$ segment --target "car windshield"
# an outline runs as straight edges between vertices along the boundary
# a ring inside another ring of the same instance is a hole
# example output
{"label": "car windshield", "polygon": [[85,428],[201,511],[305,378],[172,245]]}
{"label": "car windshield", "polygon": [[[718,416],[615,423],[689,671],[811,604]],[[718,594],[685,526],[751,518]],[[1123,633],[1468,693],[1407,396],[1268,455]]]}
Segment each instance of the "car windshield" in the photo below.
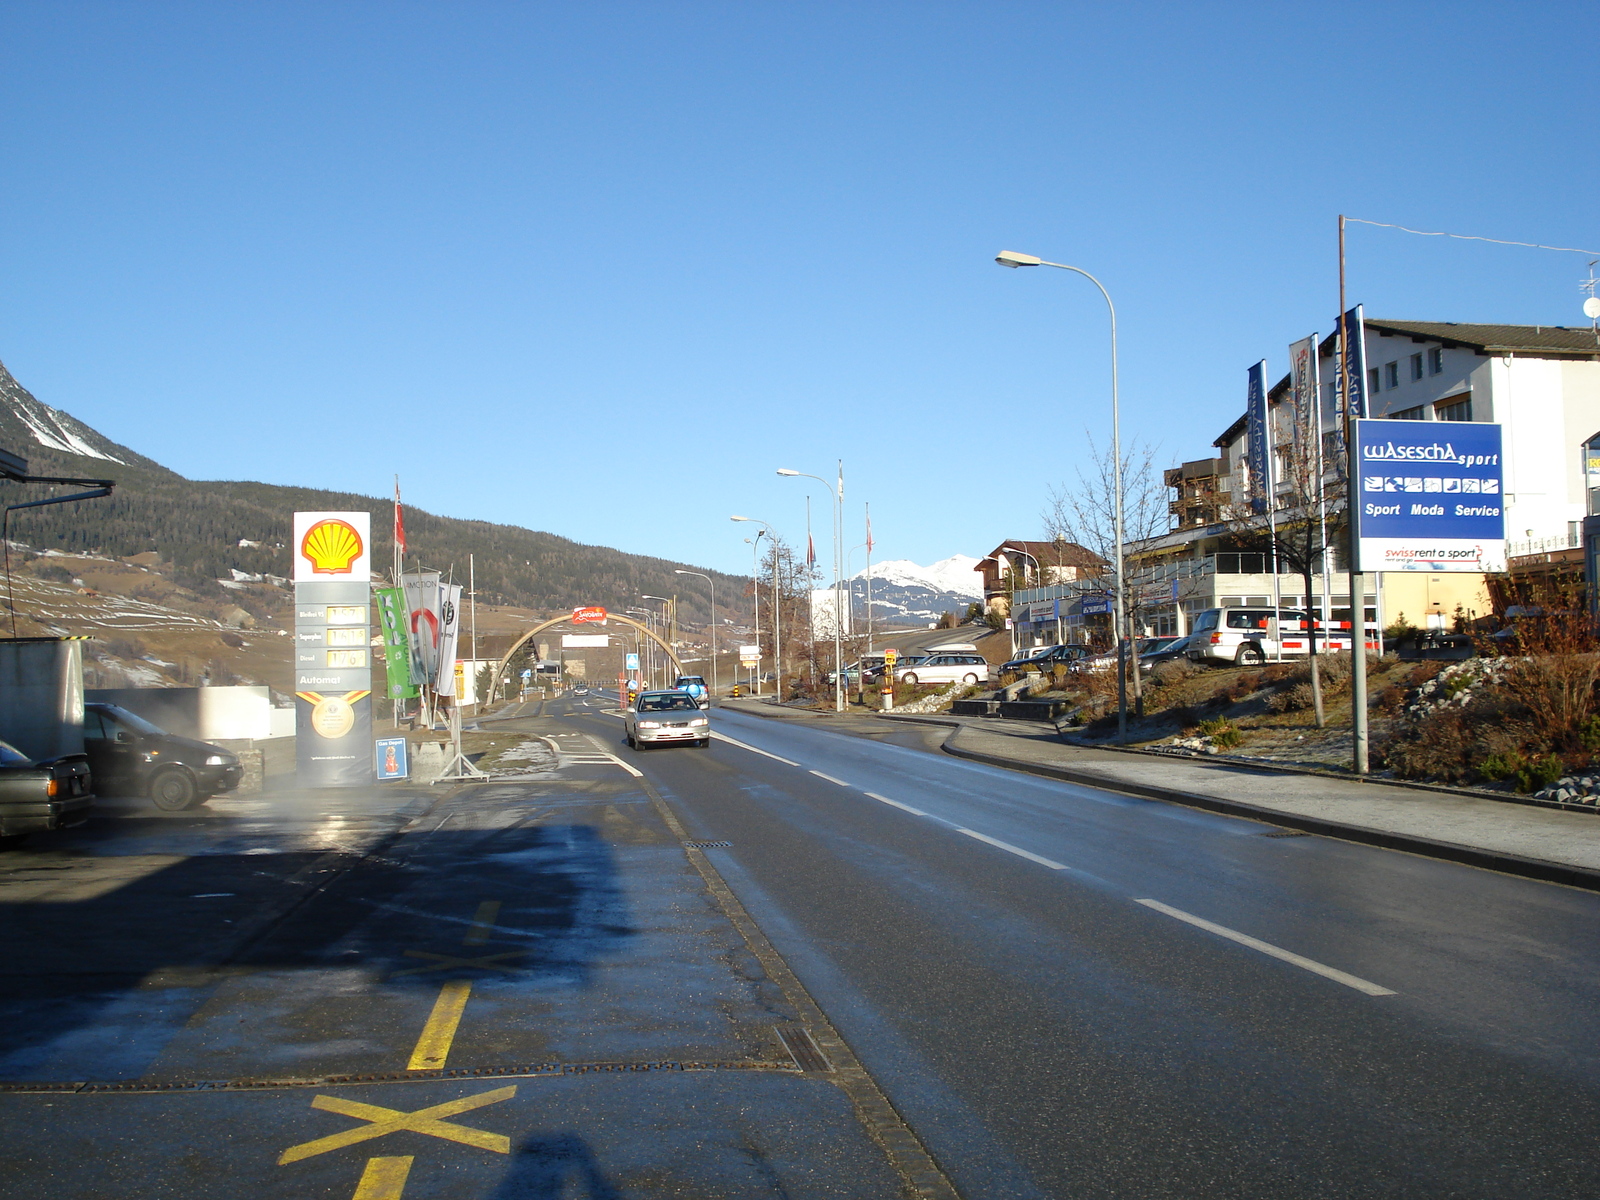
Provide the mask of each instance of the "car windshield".
{"label": "car windshield", "polygon": [[0,765],[30,765],[32,761],[8,743],[0,741]]}
{"label": "car windshield", "polygon": [[691,697],[676,695],[653,695],[647,694],[641,696],[636,704],[637,711],[650,712],[685,710],[698,710],[698,706]]}
{"label": "car windshield", "polygon": [[1142,639],[1139,643],[1138,651],[1141,655],[1167,649],[1180,639],[1174,638],[1156,638],[1152,639]]}
{"label": "car windshield", "polygon": [[118,725],[131,731],[147,735],[166,736],[166,731],[131,712],[113,705],[108,705],[101,711]]}

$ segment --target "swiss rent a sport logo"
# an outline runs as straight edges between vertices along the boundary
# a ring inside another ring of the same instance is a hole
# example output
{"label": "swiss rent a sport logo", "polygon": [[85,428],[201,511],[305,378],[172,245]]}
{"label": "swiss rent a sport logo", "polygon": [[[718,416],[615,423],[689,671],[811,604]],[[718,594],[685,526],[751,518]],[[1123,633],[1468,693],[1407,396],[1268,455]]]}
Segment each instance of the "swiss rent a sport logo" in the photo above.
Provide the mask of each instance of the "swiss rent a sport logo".
{"label": "swiss rent a sport logo", "polygon": [[1357,422],[1359,570],[1489,571],[1501,569],[1504,553],[1504,515],[1500,426],[1487,423],[1449,423],[1447,435],[1433,422],[1364,419]]}

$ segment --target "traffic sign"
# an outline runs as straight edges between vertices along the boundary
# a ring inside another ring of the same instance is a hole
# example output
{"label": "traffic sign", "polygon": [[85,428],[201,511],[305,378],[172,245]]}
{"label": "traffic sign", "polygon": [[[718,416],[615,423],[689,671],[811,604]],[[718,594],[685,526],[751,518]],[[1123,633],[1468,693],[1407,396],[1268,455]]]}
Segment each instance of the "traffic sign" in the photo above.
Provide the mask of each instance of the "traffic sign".
{"label": "traffic sign", "polygon": [[627,653],[625,663],[625,670],[632,672],[640,671],[640,657],[638,653]]}

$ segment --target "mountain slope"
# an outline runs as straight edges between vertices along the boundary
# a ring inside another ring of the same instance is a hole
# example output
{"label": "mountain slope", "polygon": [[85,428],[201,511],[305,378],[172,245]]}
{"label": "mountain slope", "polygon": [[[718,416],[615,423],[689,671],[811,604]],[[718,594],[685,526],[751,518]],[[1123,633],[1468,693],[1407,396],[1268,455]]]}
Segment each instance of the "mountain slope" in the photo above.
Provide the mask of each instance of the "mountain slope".
{"label": "mountain slope", "polygon": [[[27,458],[33,474],[115,479],[117,488],[110,498],[12,513],[10,539],[33,549],[127,557],[153,550],[197,591],[216,593],[231,571],[290,575],[291,518],[295,510],[365,510],[372,513],[374,566],[392,560],[391,501],[357,494],[247,482],[189,480],[37,399],[0,364],[0,447]],[[465,578],[469,553],[475,557],[478,592],[484,601],[555,612],[582,603],[620,609],[636,603],[641,592],[681,597],[684,618],[701,623],[711,616],[704,582],[672,573],[681,563],[581,543],[516,526],[438,516],[419,509],[405,509],[408,558]],[[0,504],[12,505],[74,490],[0,481]],[[745,590],[745,579],[707,570],[716,580],[723,609],[731,616]]]}

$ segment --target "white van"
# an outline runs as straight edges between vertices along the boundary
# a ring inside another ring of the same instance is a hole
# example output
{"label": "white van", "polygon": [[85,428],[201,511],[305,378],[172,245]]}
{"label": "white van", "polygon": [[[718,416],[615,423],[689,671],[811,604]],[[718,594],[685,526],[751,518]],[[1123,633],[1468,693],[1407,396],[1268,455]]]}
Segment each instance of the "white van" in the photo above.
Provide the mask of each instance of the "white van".
{"label": "white van", "polygon": [[[1270,659],[1308,657],[1312,628],[1317,630],[1317,641],[1320,652],[1350,652],[1351,642],[1349,627],[1345,622],[1334,628],[1325,628],[1302,611],[1267,607],[1210,608],[1197,614],[1193,622],[1186,657],[1195,662],[1229,662],[1240,666],[1258,664]],[[1377,650],[1377,642],[1368,640],[1368,649]]]}

